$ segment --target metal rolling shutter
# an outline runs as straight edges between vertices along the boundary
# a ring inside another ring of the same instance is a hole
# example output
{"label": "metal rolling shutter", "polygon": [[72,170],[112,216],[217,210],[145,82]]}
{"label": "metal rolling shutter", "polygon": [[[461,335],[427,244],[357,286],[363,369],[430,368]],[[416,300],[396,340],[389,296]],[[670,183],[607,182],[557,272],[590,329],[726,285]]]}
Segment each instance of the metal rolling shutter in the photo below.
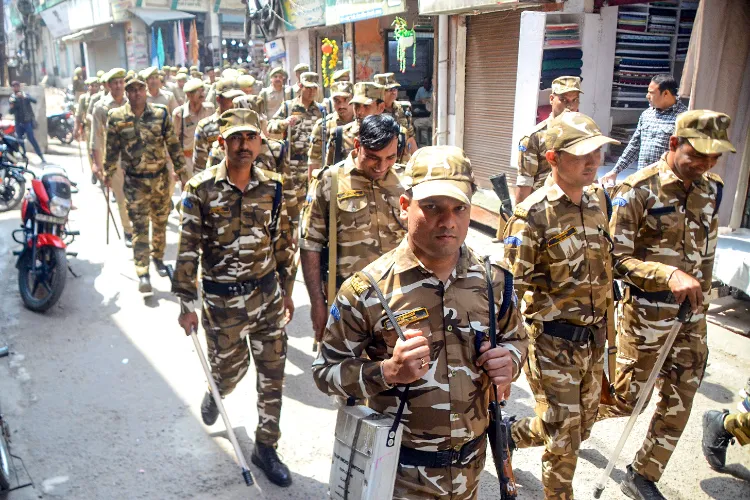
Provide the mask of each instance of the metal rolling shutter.
{"label": "metal rolling shutter", "polygon": [[464,150],[471,161],[475,177],[480,186],[490,188],[489,176],[499,173],[506,173],[509,187],[515,185],[516,169],[511,167],[510,160],[515,98],[517,64],[521,10],[492,13],[467,17],[465,97],[464,110],[465,119]]}

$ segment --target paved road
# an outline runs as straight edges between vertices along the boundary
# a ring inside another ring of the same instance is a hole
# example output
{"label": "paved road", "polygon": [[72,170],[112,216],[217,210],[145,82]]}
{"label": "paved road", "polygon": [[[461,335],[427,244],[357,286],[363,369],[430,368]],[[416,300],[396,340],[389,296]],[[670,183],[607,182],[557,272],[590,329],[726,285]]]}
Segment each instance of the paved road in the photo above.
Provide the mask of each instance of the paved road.
{"label": "paved road", "polygon": [[[78,278],[69,277],[62,299],[44,316],[24,310],[18,295],[10,233],[18,224],[19,211],[0,214],[0,345],[9,344],[13,355],[0,361],[0,401],[12,428],[14,451],[23,458],[35,486],[8,495],[11,500],[49,497],[75,500],[220,498],[325,499],[335,415],[331,400],[317,391],[310,376],[311,350],[309,303],[301,281],[293,294],[298,311],[289,327],[289,360],[287,365],[279,451],[294,473],[294,485],[286,490],[274,487],[253,467],[259,489],[251,492],[243,484],[221,421],[209,429],[201,423],[199,405],[206,386],[192,343],[177,327],[178,308],[167,280],[152,273],[156,294],[145,304],[138,291],[131,253],[113,234],[109,247],[104,244],[104,202],[100,191],[89,184],[74,147],[57,147],[47,158],[65,166],[82,187],[71,220],[82,235],[72,248],[80,254],[70,263]],[[734,446],[729,451],[730,475],[710,471],[700,452],[700,416],[707,409],[735,406],[736,392],[747,380],[750,340],[709,325],[710,363],[687,429],[660,485],[668,499],[750,498],[750,452]],[[583,448],[574,485],[579,498],[590,498],[594,483],[626,422],[622,419],[598,424]],[[243,449],[250,455],[256,419],[254,378],[253,370],[225,403]],[[517,451],[514,459],[521,498],[541,498],[540,449]],[[524,377],[514,387],[510,411],[520,416],[531,415],[534,403]],[[645,434],[648,418],[641,418],[612,476],[618,481]],[[490,464],[482,477],[481,499],[498,498],[496,480]],[[177,218],[170,218],[167,260],[175,259]],[[499,250],[484,235],[471,231],[470,242],[487,252]],[[613,480],[602,498],[624,498]]]}

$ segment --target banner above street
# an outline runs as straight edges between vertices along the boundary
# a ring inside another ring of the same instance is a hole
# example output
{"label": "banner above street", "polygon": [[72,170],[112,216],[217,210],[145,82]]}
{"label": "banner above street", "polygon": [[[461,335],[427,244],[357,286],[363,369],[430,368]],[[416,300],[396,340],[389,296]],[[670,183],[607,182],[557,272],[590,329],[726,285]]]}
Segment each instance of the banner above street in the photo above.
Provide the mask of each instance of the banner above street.
{"label": "banner above street", "polygon": [[326,0],[325,19],[326,25],[330,26],[401,13],[406,10],[405,0]]}
{"label": "banner above street", "polygon": [[289,31],[310,27],[324,25],[326,21],[324,5],[325,0],[282,0],[283,15],[287,23],[285,28]]}

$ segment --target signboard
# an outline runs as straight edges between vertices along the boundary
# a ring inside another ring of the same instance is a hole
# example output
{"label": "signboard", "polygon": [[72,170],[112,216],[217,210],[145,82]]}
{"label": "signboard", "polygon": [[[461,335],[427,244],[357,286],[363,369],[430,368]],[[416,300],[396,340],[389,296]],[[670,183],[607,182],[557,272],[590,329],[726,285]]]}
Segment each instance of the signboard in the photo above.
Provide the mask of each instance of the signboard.
{"label": "signboard", "polygon": [[326,25],[330,26],[401,13],[406,10],[405,0],[326,0],[325,17]]}
{"label": "signboard", "polygon": [[287,31],[291,31],[308,27],[324,25],[326,22],[324,4],[324,0],[282,0],[283,16],[287,23],[285,27]]}
{"label": "signboard", "polygon": [[54,40],[60,38],[72,32],[69,21],[68,14],[68,3],[61,3],[48,8],[40,13]]}
{"label": "signboard", "polygon": [[[508,8],[519,7],[519,3],[527,5],[537,3],[549,3],[548,0],[448,0],[419,0],[419,13],[422,15],[435,15],[469,11],[498,10],[498,6],[504,4],[508,4]],[[642,3],[645,0],[634,0]],[[608,3],[612,5],[612,0]]]}
{"label": "signboard", "polygon": [[266,55],[269,61],[277,60],[286,57],[284,42],[282,38],[280,38],[275,40],[265,43],[265,49]]}

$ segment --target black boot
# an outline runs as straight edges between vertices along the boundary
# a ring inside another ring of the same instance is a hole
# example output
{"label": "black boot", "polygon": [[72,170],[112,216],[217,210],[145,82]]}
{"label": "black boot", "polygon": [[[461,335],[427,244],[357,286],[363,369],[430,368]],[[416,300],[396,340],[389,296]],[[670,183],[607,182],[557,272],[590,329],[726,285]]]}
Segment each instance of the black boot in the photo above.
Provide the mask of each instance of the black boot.
{"label": "black boot", "polygon": [[168,271],[167,267],[161,259],[153,258],[151,258],[157,271],[160,277],[165,277],[168,275]]}
{"label": "black boot", "polygon": [[152,293],[152,287],[150,282],[150,278],[148,274],[139,277],[139,288],[138,286],[139,292],[144,294],[148,294]]}
{"label": "black boot", "polygon": [[724,419],[729,412],[726,410],[721,411],[711,410],[703,414],[703,427],[702,450],[705,457],[711,469],[722,470],[725,466],[727,448],[733,436],[724,429]]}
{"label": "black boot", "polygon": [[620,486],[621,491],[628,497],[635,500],[667,500],[660,492],[657,487],[655,482],[649,480],[639,474],[633,470],[632,465],[628,465],[626,475]]}
{"label": "black boot", "polygon": [[207,392],[204,397],[201,406],[201,414],[204,424],[211,426],[216,422],[219,415],[219,411],[215,401],[210,392]]}
{"label": "black boot", "polygon": [[253,453],[251,457],[251,461],[264,472],[267,478],[273,483],[282,487],[289,487],[292,483],[292,478],[289,470],[287,466],[281,462],[274,447],[262,444],[256,442]]}
{"label": "black boot", "polygon": [[125,242],[125,246],[128,248],[132,248],[133,245],[132,240],[132,234],[130,233],[124,233]]}
{"label": "black boot", "polygon": [[96,175],[92,173],[91,178],[91,183],[94,185],[96,185],[98,181],[98,179]]}
{"label": "black boot", "polygon": [[513,422],[515,422],[516,418],[513,414],[513,416],[508,416],[502,417],[506,427],[508,448],[512,457],[514,450],[517,449],[516,445],[512,437],[512,433],[511,431]]}

